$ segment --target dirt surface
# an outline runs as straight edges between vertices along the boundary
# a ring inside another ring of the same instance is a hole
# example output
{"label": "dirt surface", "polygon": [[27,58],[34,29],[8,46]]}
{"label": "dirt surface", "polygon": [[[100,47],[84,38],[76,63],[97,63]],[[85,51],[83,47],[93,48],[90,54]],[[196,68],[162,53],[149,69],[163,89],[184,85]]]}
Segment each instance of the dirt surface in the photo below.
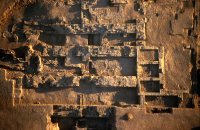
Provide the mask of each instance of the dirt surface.
{"label": "dirt surface", "polygon": [[199,62],[200,26],[200,0],[0,0],[0,119],[0,130],[112,130],[195,130],[200,129],[200,89],[198,81],[199,71],[200,66]]}

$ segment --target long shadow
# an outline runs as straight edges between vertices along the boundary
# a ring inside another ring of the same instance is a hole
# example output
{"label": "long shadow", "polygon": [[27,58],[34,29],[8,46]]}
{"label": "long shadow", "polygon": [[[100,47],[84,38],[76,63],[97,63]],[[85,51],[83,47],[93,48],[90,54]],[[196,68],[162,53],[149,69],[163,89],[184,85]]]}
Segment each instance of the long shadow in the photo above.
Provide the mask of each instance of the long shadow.
{"label": "long shadow", "polygon": [[197,84],[200,82],[197,80],[197,76],[198,74],[196,62],[197,60],[197,55],[195,49],[191,49],[191,63],[193,67],[192,68],[191,72],[192,86],[190,92],[193,94],[198,94],[199,92],[199,88]]}
{"label": "long shadow", "polygon": [[40,17],[44,16],[48,16],[48,12],[49,12],[48,8],[45,6],[41,4],[43,3],[36,1],[38,2],[33,3],[33,4],[26,8],[25,7],[24,16],[24,20],[33,20],[37,18],[38,17],[41,21]]}

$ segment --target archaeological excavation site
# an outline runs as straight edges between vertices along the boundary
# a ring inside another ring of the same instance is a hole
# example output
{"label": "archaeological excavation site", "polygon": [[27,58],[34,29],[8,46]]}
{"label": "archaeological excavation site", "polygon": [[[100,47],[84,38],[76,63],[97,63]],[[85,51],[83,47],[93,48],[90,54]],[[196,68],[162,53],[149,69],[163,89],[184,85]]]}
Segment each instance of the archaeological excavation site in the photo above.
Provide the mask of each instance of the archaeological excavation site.
{"label": "archaeological excavation site", "polygon": [[198,79],[200,71],[200,0],[0,0],[0,130],[200,130],[200,86]]}

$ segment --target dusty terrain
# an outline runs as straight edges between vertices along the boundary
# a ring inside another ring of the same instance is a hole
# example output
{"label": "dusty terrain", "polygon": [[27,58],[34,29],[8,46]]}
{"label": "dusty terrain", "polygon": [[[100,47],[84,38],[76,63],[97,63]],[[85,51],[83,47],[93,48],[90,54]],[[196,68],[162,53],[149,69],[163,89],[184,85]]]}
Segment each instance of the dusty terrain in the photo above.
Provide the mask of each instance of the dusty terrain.
{"label": "dusty terrain", "polygon": [[200,0],[0,0],[0,130],[162,130],[195,130],[200,129],[200,86],[197,79],[200,66],[199,62],[200,30]]}

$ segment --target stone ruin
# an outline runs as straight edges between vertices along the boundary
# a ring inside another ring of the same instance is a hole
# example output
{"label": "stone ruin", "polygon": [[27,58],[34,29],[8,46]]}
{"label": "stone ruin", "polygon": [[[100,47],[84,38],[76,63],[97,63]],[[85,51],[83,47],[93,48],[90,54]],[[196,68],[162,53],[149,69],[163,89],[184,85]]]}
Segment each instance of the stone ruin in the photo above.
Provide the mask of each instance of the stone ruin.
{"label": "stone ruin", "polygon": [[[5,114],[0,114],[0,128],[7,129],[15,129],[25,130],[29,128],[36,129],[59,130],[107,130],[124,129],[128,130],[133,129],[179,129],[185,126],[181,122],[190,122],[185,124],[186,129],[198,129],[200,125],[199,106],[199,88],[197,80],[197,74],[199,67],[198,55],[199,45],[199,34],[200,0],[171,0],[169,1],[155,0],[41,0],[13,1],[6,5],[4,0],[0,9],[0,30],[2,34],[0,45],[0,109]],[[169,124],[162,127],[162,121]],[[152,123],[153,120],[157,121],[160,117],[160,121]],[[19,120],[20,124],[13,123]],[[144,123],[137,120],[144,120]],[[11,120],[10,125],[7,120]]]}

